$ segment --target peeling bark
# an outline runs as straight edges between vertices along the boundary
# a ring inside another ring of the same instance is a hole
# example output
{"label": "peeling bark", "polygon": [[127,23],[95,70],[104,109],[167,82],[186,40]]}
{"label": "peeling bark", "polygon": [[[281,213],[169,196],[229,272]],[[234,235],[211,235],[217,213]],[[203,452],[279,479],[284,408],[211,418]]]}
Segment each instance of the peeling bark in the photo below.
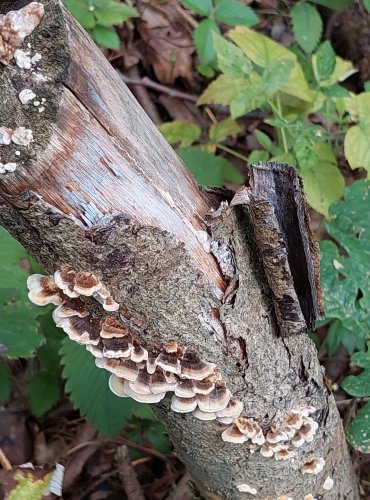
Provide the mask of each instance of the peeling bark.
{"label": "peeling bark", "polygon": [[[147,348],[174,340],[198,352],[203,359],[216,363],[233,394],[244,403],[246,416],[255,418],[267,430],[273,418],[279,418],[302,403],[316,407],[315,419],[320,426],[313,442],[298,449],[294,460],[279,462],[248,451],[247,447],[222,442],[222,425],[212,422],[201,422],[188,415],[180,415],[170,411],[168,398],[154,409],[166,426],[179,456],[185,463],[202,497],[211,499],[272,498],[285,494],[297,500],[311,493],[316,498],[357,500],[358,493],[338,412],[333,397],[326,388],[314,345],[305,334],[280,337],[268,282],[254,236],[253,218],[246,208],[239,206],[213,212],[225,198],[221,193],[208,194],[200,191],[183,165],[93,43],[56,0],[45,0],[46,18],[26,41],[43,56],[37,70],[29,73],[12,64],[0,70],[1,125],[9,127],[24,126],[33,130],[36,142],[22,152],[16,173],[0,176],[0,221],[28,250],[49,273],[54,272],[60,264],[71,263],[77,270],[93,270],[104,282],[121,306],[117,314],[136,334]],[[40,114],[35,107],[21,105],[17,95],[26,87],[47,100],[45,113]],[[325,468],[319,475],[301,475],[301,465],[307,457],[325,457]],[[201,230],[212,235],[211,247],[215,255],[206,252],[198,238]],[[2,162],[13,161],[17,145],[1,146]],[[2,1],[0,13],[19,8],[27,1]],[[236,486],[245,482],[258,491],[257,496],[239,492]],[[325,492],[322,487],[327,476],[334,478],[334,488]]]}

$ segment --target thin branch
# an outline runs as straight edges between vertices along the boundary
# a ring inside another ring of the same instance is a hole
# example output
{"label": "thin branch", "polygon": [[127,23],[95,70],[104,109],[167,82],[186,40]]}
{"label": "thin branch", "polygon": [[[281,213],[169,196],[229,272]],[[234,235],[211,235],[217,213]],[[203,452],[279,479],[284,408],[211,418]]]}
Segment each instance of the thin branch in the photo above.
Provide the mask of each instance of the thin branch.
{"label": "thin branch", "polygon": [[2,449],[0,447],[0,463],[3,469],[7,471],[11,470],[12,468],[12,466],[10,462]]}
{"label": "thin branch", "polygon": [[138,480],[135,472],[129,457],[128,448],[126,445],[122,445],[117,448],[116,457],[117,469],[123,488],[126,494],[128,500],[144,500],[145,498],[140,484]]}

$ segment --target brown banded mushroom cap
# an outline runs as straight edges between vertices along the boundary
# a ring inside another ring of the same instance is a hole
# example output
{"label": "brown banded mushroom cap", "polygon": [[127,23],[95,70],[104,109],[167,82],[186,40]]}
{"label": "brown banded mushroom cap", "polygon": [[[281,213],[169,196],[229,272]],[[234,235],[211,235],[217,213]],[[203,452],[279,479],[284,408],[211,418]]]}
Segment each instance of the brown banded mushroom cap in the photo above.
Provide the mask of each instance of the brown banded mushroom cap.
{"label": "brown banded mushroom cap", "polygon": [[90,272],[81,271],[76,273],[75,279],[75,283],[73,289],[73,290],[81,295],[87,296],[91,296],[102,288],[102,285],[98,277],[94,273]]}
{"label": "brown banded mushroom cap", "polygon": [[233,398],[231,398],[228,404],[224,409],[217,412],[217,417],[226,418],[230,417],[235,418],[239,417],[241,413],[243,410],[243,403],[240,401]]}
{"label": "brown banded mushroom cap", "polygon": [[[128,386],[129,384],[130,389],[139,394],[150,394],[152,393],[151,388],[151,379],[152,375],[148,374],[146,370],[140,370],[137,378],[134,382],[130,381],[128,381]],[[162,393],[164,392],[166,391],[162,391]]]}
{"label": "brown banded mushroom cap", "polygon": [[107,339],[102,338],[104,356],[108,358],[130,358],[133,348],[131,341],[131,336],[124,336],[126,337],[116,338],[115,337]]}
{"label": "brown banded mushroom cap", "polygon": [[99,325],[100,321],[99,318],[92,318],[89,316],[81,318],[77,316],[72,316],[70,317],[62,318],[58,321],[57,326],[62,329],[68,335],[71,340],[75,341],[80,344],[85,345],[91,344],[97,346],[100,340],[99,331]]}
{"label": "brown banded mushroom cap", "polygon": [[207,395],[213,390],[215,386],[214,381],[209,380],[209,378],[205,379],[199,381],[194,379],[193,384],[194,391],[195,393]]}
{"label": "brown banded mushroom cap", "polygon": [[152,354],[148,354],[148,358],[146,364],[146,368],[149,374],[153,374],[156,370],[156,364],[157,356]]}
{"label": "brown banded mushroom cap", "polygon": [[158,369],[160,370],[155,371],[151,376],[151,386],[150,386],[152,394],[156,394],[164,392],[170,392],[174,391],[176,383],[176,381],[171,383],[168,382],[162,370]]}
{"label": "brown banded mushroom cap", "polygon": [[221,436],[223,441],[233,443],[237,443],[239,444],[244,443],[248,441],[248,437],[245,434],[241,433],[237,426],[233,423],[231,426],[224,430]]}
{"label": "brown banded mushroom cap", "polygon": [[167,371],[163,371],[163,373],[167,382],[167,383],[171,384],[176,383],[178,379],[176,374]]}
{"label": "brown banded mushroom cap", "polygon": [[268,432],[266,436],[266,440],[270,443],[277,443],[282,441],[286,441],[288,438],[287,434],[283,431],[281,429],[278,424],[273,424],[271,427],[270,431]]}
{"label": "brown banded mushroom cap", "polygon": [[195,417],[200,420],[205,421],[211,421],[216,419],[217,418],[215,413],[211,412],[204,412],[202,411],[198,408],[196,408],[193,412],[194,417]]}
{"label": "brown banded mushroom cap", "polygon": [[303,424],[300,429],[299,434],[304,438],[306,442],[312,442],[315,434],[318,428],[318,423],[315,421],[310,417],[304,416],[303,419]]}
{"label": "brown banded mushroom cap", "polygon": [[21,47],[25,38],[38,26],[44,15],[44,8],[43,4],[36,2],[31,2],[31,3],[22,8],[17,11],[11,11],[4,15],[0,15],[0,62],[7,64],[10,62],[14,55],[16,48]]}
{"label": "brown banded mushroom cap", "polygon": [[33,274],[28,277],[27,282],[27,286],[29,290],[28,297],[30,301],[39,306],[44,306],[50,304],[58,305],[62,304],[65,299],[63,293],[56,285],[54,281],[53,276],[46,276],[39,274]]}
{"label": "brown banded mushroom cap", "polygon": [[105,339],[115,338],[119,338],[124,336],[127,337],[131,335],[128,329],[118,321],[113,318],[109,316],[103,320],[101,327],[100,336]]}
{"label": "brown banded mushroom cap", "polygon": [[108,382],[109,388],[113,393],[114,394],[119,397],[129,397],[126,393],[124,389],[124,379],[123,379],[119,377],[114,374],[111,374],[111,375]]}
{"label": "brown banded mushroom cap", "polygon": [[275,460],[279,461],[282,460],[287,460],[292,458],[295,456],[295,452],[293,451],[288,450],[288,448],[286,447],[280,450],[275,452],[274,455]]}
{"label": "brown banded mushroom cap", "polygon": [[208,412],[217,412],[223,410],[227,405],[231,397],[231,393],[226,387],[225,382],[220,381],[215,384],[215,388],[208,395],[198,394],[196,396],[198,403],[199,408],[203,411]]}
{"label": "brown banded mushroom cap", "polygon": [[181,398],[175,395],[172,396],[171,405],[171,409],[176,412],[183,413],[188,413],[194,411],[197,406],[197,400],[194,398]]}
{"label": "brown banded mushroom cap", "polygon": [[302,473],[312,474],[316,475],[320,473],[323,469],[325,464],[325,462],[324,458],[312,458],[304,461],[302,468]]}
{"label": "brown banded mushroom cap", "polygon": [[274,454],[274,450],[270,447],[268,443],[265,442],[261,447],[260,450],[260,454],[265,457],[268,458],[272,457]]}
{"label": "brown banded mushroom cap", "polygon": [[185,380],[179,380],[176,385],[174,391],[176,395],[182,398],[191,398],[195,396],[195,394],[192,381],[184,379]]}
{"label": "brown banded mushroom cap", "polygon": [[115,374],[118,378],[123,378],[129,381],[134,381],[137,379],[139,372],[139,366],[135,363],[130,360],[131,359],[126,360],[105,358],[96,358],[95,363],[97,367],[106,369],[108,371]]}
{"label": "brown banded mushroom cap", "polygon": [[298,431],[296,435],[291,439],[291,444],[295,447],[301,447],[305,442],[305,438],[301,435],[299,431]]}
{"label": "brown banded mushroom cap", "polygon": [[100,340],[98,344],[96,346],[90,344],[85,346],[86,350],[91,353],[94,357],[98,358],[102,358],[104,357],[103,350],[103,344],[101,340]]}
{"label": "brown banded mushroom cap", "polygon": [[137,345],[134,345],[132,350],[131,353],[131,360],[135,362],[136,363],[140,363],[148,360],[148,351],[140,345],[136,344]]}
{"label": "brown banded mushroom cap", "polygon": [[168,353],[177,353],[179,348],[179,347],[176,341],[169,341],[171,342],[167,342],[165,346],[165,351]]}
{"label": "brown banded mushroom cap", "polygon": [[292,428],[298,430],[300,429],[303,424],[303,414],[299,413],[296,411],[292,411],[285,416],[283,426],[285,431],[285,427]]}
{"label": "brown banded mushroom cap", "polygon": [[189,379],[201,381],[209,376],[214,372],[216,365],[212,363],[207,363],[202,361],[197,354],[191,351],[187,351],[183,356],[181,363],[181,376]]}
{"label": "brown banded mushroom cap", "polygon": [[138,402],[143,403],[157,403],[159,402],[165,397],[166,393],[155,394],[151,393],[147,394],[140,394],[131,389],[127,380],[125,380],[124,385],[124,390],[127,395]]}
{"label": "brown banded mushroom cap", "polygon": [[172,353],[165,352],[161,352],[163,353],[160,353],[156,360],[156,366],[162,367],[161,368],[165,371],[170,372],[176,374],[180,374],[181,371],[180,360],[179,360],[176,352],[170,352]]}
{"label": "brown banded mushroom cap", "polygon": [[105,298],[102,305],[103,305],[103,309],[109,312],[114,312],[118,310],[120,306],[119,305],[117,302],[115,302],[112,296],[108,296],[110,297]]}
{"label": "brown banded mushroom cap", "polygon": [[89,315],[89,312],[86,306],[85,302],[78,298],[66,298],[66,300],[60,305],[54,309],[53,314],[54,321],[57,322],[58,319],[67,317],[76,316],[83,318]]}
{"label": "brown banded mushroom cap", "polygon": [[238,417],[240,418],[236,418],[235,423],[240,432],[244,434],[250,439],[254,437],[257,434],[258,430],[254,424],[255,424],[254,420],[243,417]]}
{"label": "brown banded mushroom cap", "polygon": [[72,289],[75,283],[76,270],[68,264],[63,264],[59,270],[54,273],[54,278],[55,282],[60,289],[68,296],[74,298],[80,295]]}

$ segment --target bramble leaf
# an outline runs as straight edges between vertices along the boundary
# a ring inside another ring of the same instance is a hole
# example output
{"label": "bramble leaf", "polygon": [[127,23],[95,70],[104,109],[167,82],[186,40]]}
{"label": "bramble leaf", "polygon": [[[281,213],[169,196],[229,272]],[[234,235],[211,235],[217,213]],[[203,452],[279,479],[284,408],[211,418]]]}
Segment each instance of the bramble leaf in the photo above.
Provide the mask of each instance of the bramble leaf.
{"label": "bramble leaf", "polygon": [[97,43],[103,47],[115,50],[119,49],[120,45],[120,39],[114,28],[110,28],[100,25],[96,25],[91,31],[94,38]]}
{"label": "bramble leaf", "polygon": [[40,371],[35,374],[27,384],[26,390],[32,411],[37,416],[41,416],[54,406],[58,401],[60,394],[60,386],[59,379],[54,375],[45,371]]}
{"label": "bramble leaf", "polygon": [[318,81],[323,81],[327,80],[331,76],[334,71],[336,64],[336,58],[335,53],[330,42],[326,41],[320,45],[316,53],[316,63],[314,66],[314,70],[317,74],[316,77]]}
{"label": "bramble leaf", "polygon": [[239,79],[234,79],[229,77],[225,75],[221,75],[212,82],[210,84],[201,95],[198,100],[197,103],[198,106],[204,104],[214,104],[229,105],[234,97],[242,90],[245,88],[245,80]]}
{"label": "bramble leaf", "polygon": [[180,120],[176,120],[174,121],[165,123],[160,125],[159,129],[166,139],[170,144],[180,144],[180,147],[185,147],[190,145],[194,142],[199,139],[201,134],[201,130],[199,126],[195,124]]}
{"label": "bramble leaf", "polygon": [[316,7],[307,2],[301,0],[295,3],[294,7],[290,10],[290,14],[292,21],[293,32],[298,44],[306,53],[311,54],[318,44],[322,36],[323,24],[322,19]]}
{"label": "bramble leaf", "polygon": [[217,5],[214,11],[214,16],[216,20],[220,21],[232,26],[252,26],[258,23],[259,20],[257,16],[254,12],[250,7],[243,4],[237,0],[221,0]]}
{"label": "bramble leaf", "polygon": [[362,124],[351,127],[346,133],[344,143],[344,148],[345,156],[352,169],[363,168],[367,170],[368,174],[370,173],[370,125],[360,125]]}
{"label": "bramble leaf", "polygon": [[226,137],[238,134],[241,130],[241,129],[237,122],[231,118],[226,119],[221,121],[216,124],[212,125],[209,132],[209,137],[212,142],[217,143],[223,141]]}
{"label": "bramble leaf", "polygon": [[191,10],[203,16],[208,16],[211,14],[212,10],[212,0],[179,0],[182,5],[186,8]]}
{"label": "bramble leaf", "polygon": [[139,15],[138,11],[134,8],[123,3],[118,3],[115,1],[110,0],[106,0],[103,4],[98,7],[94,9],[93,13],[99,24],[105,26],[109,26],[119,24],[125,21],[130,18],[135,17]]}
{"label": "bramble leaf", "polygon": [[207,65],[205,66],[214,64],[216,57],[216,53],[213,41],[213,33],[220,34],[220,29],[214,21],[210,19],[205,19],[199,23],[199,24],[195,29],[193,35],[195,44],[201,65]]}
{"label": "bramble leaf", "polygon": [[294,62],[290,60],[286,59],[280,59],[275,61],[270,61],[263,73],[261,81],[261,91],[267,94],[271,95],[275,93],[279,90],[286,84],[289,79],[294,66]]}
{"label": "bramble leaf", "polygon": [[360,411],[351,424],[347,431],[347,437],[350,443],[354,448],[363,453],[370,453],[370,427],[369,423],[370,419],[370,401],[365,404],[365,405]]}
{"label": "bramble leaf", "polygon": [[213,34],[213,40],[216,53],[218,69],[223,73],[229,77],[237,79],[243,79],[241,78],[249,79],[250,73],[254,70],[251,62],[245,55],[239,47],[223,38],[221,35]]}

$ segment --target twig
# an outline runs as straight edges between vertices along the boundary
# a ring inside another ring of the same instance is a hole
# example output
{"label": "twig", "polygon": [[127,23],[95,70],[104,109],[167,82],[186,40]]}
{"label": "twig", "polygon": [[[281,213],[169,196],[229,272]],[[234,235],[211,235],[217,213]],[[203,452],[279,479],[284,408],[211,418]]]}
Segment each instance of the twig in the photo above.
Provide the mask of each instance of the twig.
{"label": "twig", "polygon": [[192,498],[192,494],[189,487],[189,484],[191,480],[189,474],[186,473],[180,480],[172,492],[170,492],[166,498],[166,500],[189,500]]}
{"label": "twig", "polygon": [[166,86],[158,83],[154,81],[147,77],[140,78],[136,77],[132,77],[125,74],[118,70],[117,71],[121,78],[127,85],[134,86],[144,86],[173,97],[194,102],[198,100],[199,96],[193,94],[189,94]]}
{"label": "twig", "polygon": [[122,445],[117,448],[116,457],[116,461],[118,466],[117,471],[128,500],[145,500],[143,492],[129,457],[128,449],[126,445]]}
{"label": "twig", "polygon": [[66,456],[70,455],[83,448],[90,445],[96,445],[101,446],[102,444],[101,442],[97,441],[87,441],[82,443],[81,443],[68,450],[65,454]]}
{"label": "twig", "polygon": [[10,462],[6,456],[3,450],[0,447],[0,463],[3,469],[7,471],[11,470],[12,468],[12,466]]}
{"label": "twig", "polygon": [[218,148],[248,163],[248,157],[222,144],[217,144],[217,148]]}
{"label": "twig", "polygon": [[135,449],[144,453],[148,455],[151,455],[160,459],[166,462],[170,463],[170,461],[168,457],[157,451],[153,449],[147,448],[146,447],[128,440],[124,438],[118,437],[119,438],[109,439],[107,441],[122,445],[123,444],[131,448]]}
{"label": "twig", "polygon": [[[158,125],[161,123],[161,119],[157,110],[145,87],[139,84],[131,83],[132,91],[142,107],[146,112],[153,122]],[[128,70],[129,74],[126,78],[132,79],[132,82],[136,80],[140,80],[139,73],[137,67],[133,67]]]}
{"label": "twig", "polygon": [[175,7],[176,11],[178,12],[180,16],[184,18],[193,28],[196,28],[197,27],[199,23],[191,16],[189,12],[185,10],[177,3],[176,2]]}

